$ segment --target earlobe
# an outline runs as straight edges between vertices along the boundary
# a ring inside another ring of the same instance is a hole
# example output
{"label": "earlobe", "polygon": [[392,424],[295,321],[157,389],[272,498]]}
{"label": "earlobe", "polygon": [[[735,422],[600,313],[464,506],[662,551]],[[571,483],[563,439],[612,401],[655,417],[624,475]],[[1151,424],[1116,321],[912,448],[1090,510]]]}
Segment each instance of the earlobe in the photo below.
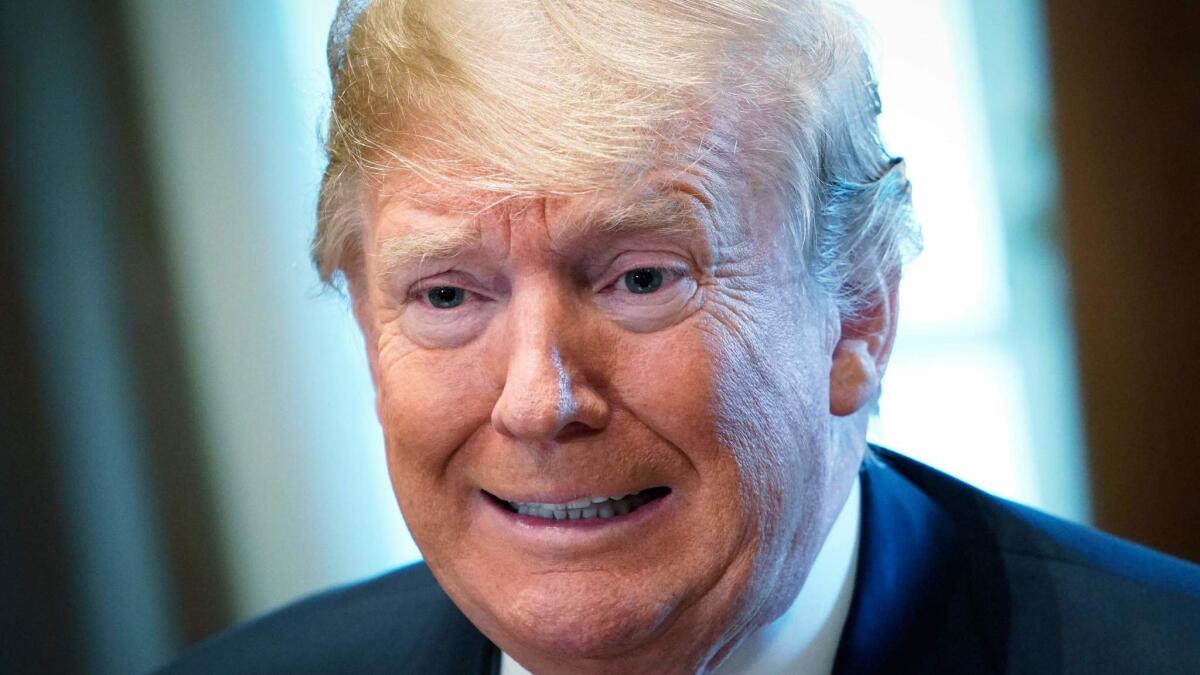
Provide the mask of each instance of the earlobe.
{"label": "earlobe", "polygon": [[897,313],[897,283],[879,279],[877,290],[871,294],[869,304],[852,317],[842,317],[841,334],[832,354],[830,380],[830,413],[840,417],[853,415],[872,403],[878,395],[883,374],[886,369],[895,335]]}
{"label": "earlobe", "polygon": [[830,379],[830,413],[836,416],[849,416],[859,411],[874,399],[879,387],[880,374],[866,340],[858,339],[843,339],[838,342],[833,355]]}

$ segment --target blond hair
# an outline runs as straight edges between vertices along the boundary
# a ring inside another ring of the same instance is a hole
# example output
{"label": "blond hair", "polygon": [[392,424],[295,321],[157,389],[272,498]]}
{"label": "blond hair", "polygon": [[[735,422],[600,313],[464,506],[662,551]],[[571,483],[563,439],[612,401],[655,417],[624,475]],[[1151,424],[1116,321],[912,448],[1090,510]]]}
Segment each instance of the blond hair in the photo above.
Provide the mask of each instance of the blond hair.
{"label": "blond hair", "polygon": [[330,39],[330,65],[334,88],[326,144],[328,164],[321,187],[313,255],[322,280],[328,283],[359,265],[363,189],[397,171],[437,186],[467,189],[504,197],[578,195],[630,185],[668,158],[681,156],[708,111],[736,121],[739,150],[753,159],[753,174],[786,198],[788,227],[807,272],[850,314],[883,278],[895,278],[906,253],[920,246],[909,216],[909,185],[900,163],[884,151],[877,133],[878,100],[859,25],[851,12],[835,4],[804,0],[514,0],[494,4],[481,0],[343,0]]}

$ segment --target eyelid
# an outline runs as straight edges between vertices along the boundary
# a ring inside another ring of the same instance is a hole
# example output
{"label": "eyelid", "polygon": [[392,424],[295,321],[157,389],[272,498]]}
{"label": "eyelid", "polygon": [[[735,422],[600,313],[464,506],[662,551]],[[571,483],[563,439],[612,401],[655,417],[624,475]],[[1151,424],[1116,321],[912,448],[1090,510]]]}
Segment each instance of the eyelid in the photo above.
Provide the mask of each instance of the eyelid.
{"label": "eyelid", "polygon": [[597,290],[608,288],[620,280],[623,275],[634,270],[646,268],[661,269],[678,276],[686,276],[693,272],[694,266],[688,261],[675,252],[658,251],[633,251],[620,254],[606,265],[606,272],[599,277],[600,283],[596,285]]}
{"label": "eyelid", "polygon": [[664,272],[663,286],[690,275],[693,267],[682,261],[669,262],[659,261],[621,265],[612,273],[603,277],[603,282],[598,286],[598,290],[604,290],[615,289],[620,283],[625,275],[638,269],[658,269]]}
{"label": "eyelid", "polygon": [[406,301],[417,301],[425,304],[427,293],[431,290],[445,287],[462,289],[466,294],[466,300],[475,299],[490,299],[490,295],[482,290],[482,285],[467,275],[455,272],[437,274],[423,278],[412,283],[403,295]]}

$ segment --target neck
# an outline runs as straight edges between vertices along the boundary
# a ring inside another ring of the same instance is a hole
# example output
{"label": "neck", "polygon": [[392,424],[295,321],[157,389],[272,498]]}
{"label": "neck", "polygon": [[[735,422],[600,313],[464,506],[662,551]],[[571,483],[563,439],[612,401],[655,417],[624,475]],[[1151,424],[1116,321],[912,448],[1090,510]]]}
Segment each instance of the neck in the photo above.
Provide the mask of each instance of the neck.
{"label": "neck", "polygon": [[857,561],[860,515],[860,486],[856,478],[849,495],[826,539],[799,593],[782,616],[756,631],[738,646],[714,671],[718,675],[764,675],[783,672],[831,673],[842,630],[848,614],[853,594]]}

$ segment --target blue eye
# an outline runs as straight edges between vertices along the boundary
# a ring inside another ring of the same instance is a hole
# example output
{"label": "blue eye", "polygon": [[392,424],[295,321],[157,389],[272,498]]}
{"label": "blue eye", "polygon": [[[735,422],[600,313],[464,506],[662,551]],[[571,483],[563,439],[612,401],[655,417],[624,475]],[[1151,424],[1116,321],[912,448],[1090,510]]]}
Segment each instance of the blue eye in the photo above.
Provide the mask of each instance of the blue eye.
{"label": "blue eye", "polygon": [[465,299],[466,290],[456,287],[436,287],[426,291],[426,296],[431,306],[440,309],[452,309],[462,304]]}
{"label": "blue eye", "polygon": [[663,271],[659,268],[638,268],[625,273],[623,278],[626,289],[635,294],[648,294],[657,290],[663,285]]}

